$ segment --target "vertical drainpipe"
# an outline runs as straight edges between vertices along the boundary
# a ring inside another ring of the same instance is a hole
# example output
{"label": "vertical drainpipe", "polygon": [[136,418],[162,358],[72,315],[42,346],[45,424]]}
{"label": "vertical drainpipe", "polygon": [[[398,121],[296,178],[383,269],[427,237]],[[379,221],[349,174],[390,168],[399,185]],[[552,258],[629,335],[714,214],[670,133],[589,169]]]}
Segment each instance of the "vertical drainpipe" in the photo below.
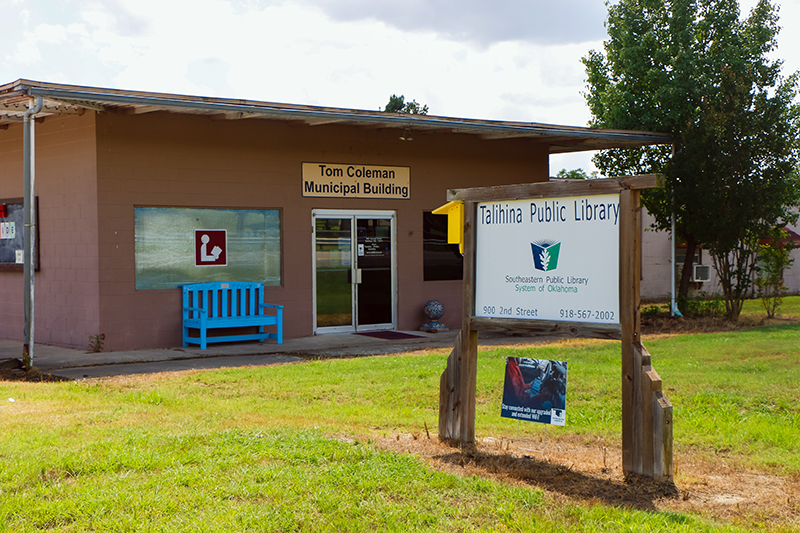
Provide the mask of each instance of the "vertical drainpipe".
{"label": "vertical drainpipe", "polygon": [[671,215],[671,229],[670,244],[671,258],[670,262],[671,268],[671,301],[670,310],[673,317],[678,313],[676,301],[676,282],[675,284],[676,272],[675,264],[676,258],[676,237],[675,233],[676,229],[676,217],[673,205],[673,211]]}
{"label": "vertical drainpipe", "polygon": [[[678,308],[676,298],[676,245],[677,241],[676,232],[676,218],[674,192],[673,193],[671,201],[672,205],[671,224],[671,259],[670,263],[671,269],[671,292],[670,313],[672,317],[676,316],[680,317],[682,316]],[[672,159],[675,155],[675,146],[673,142],[672,149]]]}
{"label": "vertical drainpipe", "polygon": [[35,101],[31,100],[29,109],[25,112],[23,126],[24,210],[24,302],[25,321],[24,328],[23,362],[25,369],[30,371],[33,360],[34,320],[34,287],[36,223],[35,202],[35,152],[34,117],[42,108],[42,97],[38,96]]}

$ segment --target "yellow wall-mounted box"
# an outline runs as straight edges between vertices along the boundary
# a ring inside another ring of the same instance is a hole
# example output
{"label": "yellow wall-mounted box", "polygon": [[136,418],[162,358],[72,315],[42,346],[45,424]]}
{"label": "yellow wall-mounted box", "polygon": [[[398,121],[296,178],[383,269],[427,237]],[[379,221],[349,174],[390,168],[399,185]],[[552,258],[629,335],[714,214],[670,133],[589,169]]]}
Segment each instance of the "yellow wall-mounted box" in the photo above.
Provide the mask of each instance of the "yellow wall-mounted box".
{"label": "yellow wall-mounted box", "polygon": [[433,214],[448,216],[448,243],[453,244],[458,244],[460,252],[463,254],[464,250],[463,236],[464,224],[464,205],[463,201],[451,201],[446,204],[432,211]]}

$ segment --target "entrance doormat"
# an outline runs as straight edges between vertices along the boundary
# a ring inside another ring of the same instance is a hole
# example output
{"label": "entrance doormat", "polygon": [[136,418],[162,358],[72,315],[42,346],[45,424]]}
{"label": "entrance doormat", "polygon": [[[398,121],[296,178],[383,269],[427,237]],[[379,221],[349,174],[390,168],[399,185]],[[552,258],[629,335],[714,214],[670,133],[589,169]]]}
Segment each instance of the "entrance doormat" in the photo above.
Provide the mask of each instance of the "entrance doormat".
{"label": "entrance doormat", "polygon": [[376,332],[371,332],[355,333],[356,335],[360,335],[383,339],[386,340],[401,340],[415,338],[421,338],[424,336],[409,334],[405,333],[396,331],[374,331]]}

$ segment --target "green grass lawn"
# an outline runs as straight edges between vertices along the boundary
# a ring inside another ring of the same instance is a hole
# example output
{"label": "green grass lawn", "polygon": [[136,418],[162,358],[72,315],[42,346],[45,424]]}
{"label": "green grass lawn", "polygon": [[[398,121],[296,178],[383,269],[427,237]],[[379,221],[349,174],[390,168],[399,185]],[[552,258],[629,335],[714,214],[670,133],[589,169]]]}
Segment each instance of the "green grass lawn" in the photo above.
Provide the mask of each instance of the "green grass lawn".
{"label": "green grass lawn", "polygon": [[[378,450],[371,439],[437,428],[439,375],[445,367],[446,354],[317,361],[293,365],[181,373],[95,382],[45,383],[0,382],[0,531],[724,531],[740,531],[736,526],[713,522],[698,515],[625,509],[589,502],[581,505],[553,499],[541,491],[472,476],[464,478],[431,470],[420,458]],[[676,455],[690,452],[714,458],[722,453],[728,462],[797,480],[800,475],[800,325],[781,325],[734,332],[681,336],[645,341],[674,406]],[[477,436],[513,437],[540,434],[543,427],[499,418],[505,358],[510,355],[569,361],[567,427],[550,429],[552,440],[577,435],[618,444],[620,437],[620,375],[618,342],[549,345],[530,349],[497,349],[479,354]]]}
{"label": "green grass lawn", "polygon": [[[760,322],[767,318],[766,312],[760,299],[750,299],[744,301],[739,321],[754,322]],[[788,296],[783,299],[781,304],[776,311],[776,318],[788,318],[797,319],[800,315],[800,296]],[[657,302],[647,302],[642,304],[642,310],[644,315],[654,315],[669,316],[670,305],[668,301],[659,301]],[[709,304],[716,304],[720,318],[724,317],[725,311],[724,300],[717,296],[718,299],[702,300],[692,300],[701,307],[705,306],[707,308]]]}
{"label": "green grass lawn", "polygon": [[[800,475],[800,325],[785,325],[722,333],[678,336],[673,338],[645,341],[645,345],[652,355],[653,365],[662,377],[665,391],[674,406],[674,438],[677,450],[692,449],[711,454],[724,450],[736,460],[747,466],[792,475]],[[502,357],[512,355],[551,359],[566,357],[569,364],[568,400],[568,426],[565,431],[602,437],[611,440],[617,439],[621,431],[620,409],[619,344],[612,342],[580,348],[565,349],[557,345],[520,351],[500,350],[483,355],[478,380],[482,396],[496,397],[502,394]],[[504,422],[491,415],[499,411],[498,401],[478,405],[484,431],[502,432]]]}
{"label": "green grass lawn", "polygon": [[555,505],[536,490],[510,486],[473,476],[466,478],[432,471],[413,457],[378,451],[368,443],[348,442],[324,437],[319,431],[287,430],[262,431],[235,429],[205,433],[171,434],[140,428],[114,436],[57,451],[47,447],[47,456],[32,456],[38,463],[3,475],[3,500],[0,509],[2,531],[503,531],[739,531],[729,527],[715,526],[700,518],[672,513],[651,513],[600,506]]}
{"label": "green grass lawn", "polygon": [[[776,313],[777,317],[783,316],[788,317],[800,317],[800,296],[791,296],[784,298]],[[743,307],[742,313],[746,315],[762,318],[766,317],[766,313],[760,299],[753,299],[751,300],[746,300]]]}

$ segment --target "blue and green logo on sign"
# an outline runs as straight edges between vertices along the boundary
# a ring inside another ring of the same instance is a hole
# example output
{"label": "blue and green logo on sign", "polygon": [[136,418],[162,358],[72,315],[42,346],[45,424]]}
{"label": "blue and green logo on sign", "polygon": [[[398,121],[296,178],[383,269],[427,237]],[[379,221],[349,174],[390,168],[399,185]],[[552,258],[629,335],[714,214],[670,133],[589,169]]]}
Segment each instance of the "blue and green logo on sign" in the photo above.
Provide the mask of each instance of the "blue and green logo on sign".
{"label": "blue and green logo on sign", "polygon": [[531,243],[535,269],[542,271],[550,271],[557,268],[561,242],[542,240]]}

